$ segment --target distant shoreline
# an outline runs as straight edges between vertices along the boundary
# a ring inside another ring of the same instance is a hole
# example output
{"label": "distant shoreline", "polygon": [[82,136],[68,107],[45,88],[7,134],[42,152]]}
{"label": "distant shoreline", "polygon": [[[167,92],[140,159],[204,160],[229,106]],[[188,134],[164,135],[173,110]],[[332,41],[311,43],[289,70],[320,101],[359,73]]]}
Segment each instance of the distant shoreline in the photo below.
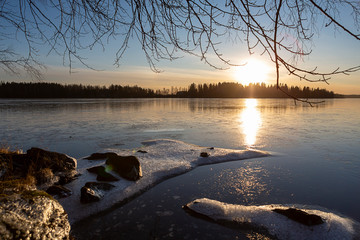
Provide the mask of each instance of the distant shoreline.
{"label": "distant shoreline", "polygon": [[281,85],[279,90],[276,85],[267,85],[263,83],[259,84],[250,84],[245,86],[239,83],[231,82],[225,82],[214,84],[191,84],[188,88],[174,87],[170,89],[155,90],[142,88],[138,86],[130,86],[112,85],[108,87],[104,86],[97,86],[76,84],[66,85],[56,83],[34,82],[27,83],[5,82],[0,82],[0,98],[7,98],[12,99],[16,98],[27,99],[33,99],[37,98],[42,99],[47,98],[51,99],[56,98],[62,99],[77,98],[110,98],[114,99],[131,98],[282,98],[284,99],[293,97],[303,99],[343,98],[360,98],[360,95],[353,94],[349,95],[338,94],[324,89],[304,87]]}

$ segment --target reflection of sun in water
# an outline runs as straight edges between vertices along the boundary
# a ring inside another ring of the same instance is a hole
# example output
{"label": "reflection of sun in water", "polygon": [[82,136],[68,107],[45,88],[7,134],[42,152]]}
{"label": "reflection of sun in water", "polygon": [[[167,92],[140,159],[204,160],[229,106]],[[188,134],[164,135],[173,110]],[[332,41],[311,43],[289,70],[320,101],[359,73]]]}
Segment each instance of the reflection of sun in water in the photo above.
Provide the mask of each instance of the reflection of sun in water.
{"label": "reflection of sun in water", "polygon": [[261,118],[260,113],[257,109],[257,100],[255,99],[246,99],[245,101],[245,105],[246,107],[241,114],[240,120],[242,124],[243,132],[245,136],[245,143],[247,146],[251,146],[255,145],[257,132],[261,124]]}
{"label": "reflection of sun in water", "polygon": [[234,78],[235,78],[237,82],[241,83],[243,85],[248,85],[251,83],[260,83],[264,82],[266,83],[268,79],[268,75],[270,71],[270,68],[265,62],[252,58],[248,60],[246,65],[237,67],[234,68]]}

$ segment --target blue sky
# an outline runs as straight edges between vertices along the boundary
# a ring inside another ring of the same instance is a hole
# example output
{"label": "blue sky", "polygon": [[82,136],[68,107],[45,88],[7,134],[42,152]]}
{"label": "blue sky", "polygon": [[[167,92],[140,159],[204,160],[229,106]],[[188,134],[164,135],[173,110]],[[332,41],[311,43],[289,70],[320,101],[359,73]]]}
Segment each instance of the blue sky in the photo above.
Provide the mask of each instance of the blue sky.
{"label": "blue sky", "polygon": [[[47,67],[43,74],[43,81],[68,84],[73,83],[79,84],[104,85],[116,84],[127,85],[135,85],[157,89],[161,88],[179,87],[186,87],[192,83],[214,83],[226,81],[237,81],[241,82],[247,76],[237,76],[235,67],[225,70],[216,70],[200,61],[200,58],[179,53],[182,58],[172,61],[163,60],[157,63],[157,67],[163,72],[155,73],[150,69],[145,57],[137,40],[132,40],[127,51],[121,60],[119,68],[114,65],[115,53],[120,43],[116,39],[112,39],[105,45],[105,49],[98,47],[91,50],[86,50],[83,54],[86,58],[86,63],[98,71],[91,70],[80,64],[74,64],[71,75],[67,64],[63,65],[62,57],[54,53],[47,54],[49,50],[45,47],[40,49],[39,54],[40,62],[44,63]],[[360,65],[360,51],[359,42],[346,34],[342,31],[334,32],[333,27],[323,28],[319,31],[319,36],[315,35],[312,44],[312,54],[297,62],[298,65],[310,68],[317,66],[319,70],[331,71],[339,67],[343,69]],[[293,85],[325,88],[338,93],[351,94],[360,94],[360,72],[353,73],[349,76],[343,75],[333,76],[328,85],[324,83],[309,83],[290,76],[283,70],[281,76],[281,82]],[[225,56],[237,63],[243,63],[249,60],[249,56],[247,52],[245,43],[234,43],[229,39],[224,39],[221,46]],[[260,56],[259,50],[251,57],[267,66],[267,77],[265,82],[269,84],[275,84],[275,66],[266,56]],[[14,76],[0,71],[0,81],[38,81],[25,74]],[[22,41],[18,40],[10,43],[11,48],[27,51]],[[344,23],[354,29],[352,17],[345,14],[342,18]],[[257,71],[265,71],[263,68]]]}

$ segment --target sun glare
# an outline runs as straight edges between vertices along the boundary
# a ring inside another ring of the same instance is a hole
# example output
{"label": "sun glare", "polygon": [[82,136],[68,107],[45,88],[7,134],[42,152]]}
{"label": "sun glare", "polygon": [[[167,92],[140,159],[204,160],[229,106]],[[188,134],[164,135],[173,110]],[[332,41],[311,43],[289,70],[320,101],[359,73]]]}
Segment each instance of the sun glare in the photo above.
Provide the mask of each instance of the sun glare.
{"label": "sun glare", "polygon": [[252,58],[248,60],[246,65],[237,67],[234,70],[234,77],[237,81],[243,85],[248,85],[251,83],[262,83],[262,82],[266,83],[268,79],[268,74],[270,70],[269,66],[264,62],[260,60]]}
{"label": "sun glare", "polygon": [[261,125],[261,118],[260,113],[257,109],[257,100],[255,99],[246,99],[245,102],[245,107],[246,107],[240,116],[240,120],[245,138],[245,144],[249,147],[253,146],[256,142],[257,132],[259,128]]}

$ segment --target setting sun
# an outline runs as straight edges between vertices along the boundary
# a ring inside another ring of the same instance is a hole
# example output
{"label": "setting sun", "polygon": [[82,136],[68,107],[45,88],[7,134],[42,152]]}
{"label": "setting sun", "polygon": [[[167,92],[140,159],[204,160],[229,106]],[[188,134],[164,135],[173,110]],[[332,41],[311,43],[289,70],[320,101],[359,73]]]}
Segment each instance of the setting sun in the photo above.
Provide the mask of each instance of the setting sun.
{"label": "setting sun", "polygon": [[268,79],[268,74],[270,70],[270,67],[264,62],[260,60],[254,59],[249,59],[246,65],[237,67],[234,70],[234,77],[236,81],[244,85],[248,85],[251,83],[260,83],[264,82],[266,83]]}

